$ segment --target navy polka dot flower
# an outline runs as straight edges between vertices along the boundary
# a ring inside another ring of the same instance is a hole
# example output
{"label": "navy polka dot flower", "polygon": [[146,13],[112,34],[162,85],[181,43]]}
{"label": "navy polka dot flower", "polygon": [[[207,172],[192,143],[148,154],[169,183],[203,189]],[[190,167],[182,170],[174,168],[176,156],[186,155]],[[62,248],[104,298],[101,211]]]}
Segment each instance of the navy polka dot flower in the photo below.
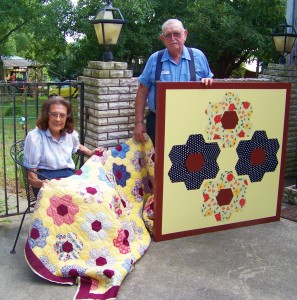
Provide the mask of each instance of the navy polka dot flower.
{"label": "navy polka dot flower", "polygon": [[278,164],[278,161],[276,155],[279,148],[279,144],[277,139],[268,139],[265,131],[256,131],[253,136],[251,140],[247,141],[240,141],[236,150],[239,158],[235,167],[236,171],[238,175],[248,175],[251,182],[260,182],[266,172],[270,172],[275,171]]}
{"label": "navy polka dot flower", "polygon": [[169,154],[172,165],[168,173],[169,176],[172,183],[179,182],[184,182],[186,186],[187,190],[199,189],[204,179],[210,179],[215,178],[219,170],[217,162],[217,158],[220,152],[220,149],[217,143],[205,143],[203,136],[200,134],[196,135],[190,135],[185,145],[177,145],[173,146]]}

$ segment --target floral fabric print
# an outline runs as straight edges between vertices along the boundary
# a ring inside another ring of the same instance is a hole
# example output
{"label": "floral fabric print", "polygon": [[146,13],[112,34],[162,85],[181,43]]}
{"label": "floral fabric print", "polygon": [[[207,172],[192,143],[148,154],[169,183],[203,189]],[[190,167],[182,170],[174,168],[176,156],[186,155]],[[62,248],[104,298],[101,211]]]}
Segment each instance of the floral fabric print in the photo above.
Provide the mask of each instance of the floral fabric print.
{"label": "floral fabric print", "polygon": [[56,271],[56,267],[52,264],[50,262],[47,256],[41,256],[40,259],[42,262],[50,272],[54,273]]}
{"label": "floral fabric print", "polygon": [[112,198],[112,200],[110,204],[110,209],[114,211],[117,215],[119,218],[124,212],[124,208],[120,198],[119,195],[113,195]]}
{"label": "floral fabric print", "polygon": [[152,149],[148,151],[147,151],[146,155],[147,159],[147,163],[150,167],[154,167],[155,163],[155,152],[154,148]]}
{"label": "floral fabric print", "polygon": [[121,229],[118,232],[118,236],[113,241],[115,247],[119,248],[120,253],[125,254],[129,253],[130,251],[129,235],[129,231]]}
{"label": "floral fabric print", "polygon": [[49,229],[43,226],[43,224],[42,220],[38,219],[35,219],[32,224],[31,226],[29,235],[28,240],[29,245],[31,249],[35,247],[39,247],[42,248],[46,246],[46,239],[49,235]]}
{"label": "floral fabric print", "polygon": [[230,219],[233,213],[243,210],[247,202],[245,196],[247,190],[248,182],[245,178],[236,178],[232,171],[226,171],[221,174],[219,180],[215,181],[206,181],[202,189],[202,193],[204,201],[201,210],[204,217],[214,217],[218,222],[222,221],[226,221]]}
{"label": "floral fabric print", "polygon": [[96,155],[94,155],[90,158],[93,162],[102,164],[104,166],[106,161],[108,158],[107,151],[103,151],[101,152],[96,152]]}
{"label": "floral fabric print", "polygon": [[85,221],[82,225],[81,228],[87,233],[90,240],[94,241],[99,239],[103,240],[107,238],[108,236],[108,231],[112,228],[112,224],[108,219],[105,213],[101,212],[94,214],[90,212],[88,213],[87,213],[85,217]]}
{"label": "floral fabric print", "polygon": [[120,253],[125,254],[129,253],[131,251],[130,248],[130,243],[134,241],[135,239],[135,233],[131,224],[127,222],[123,222],[122,224],[122,228],[119,230],[118,231],[118,235],[113,241],[115,247],[119,248]]}
{"label": "floral fabric print", "polygon": [[217,103],[209,102],[208,108],[206,109],[206,113],[208,118],[208,122],[207,126],[205,130],[206,136],[208,140],[213,140],[221,142],[223,148],[233,147],[237,144],[238,140],[244,139],[249,137],[251,130],[252,126],[251,119],[253,113],[253,109],[251,104],[247,101],[241,101],[237,94],[232,92],[226,92],[221,102]]}
{"label": "floral fabric print", "polygon": [[87,269],[82,267],[78,265],[67,265],[62,267],[61,270],[63,277],[73,277],[75,278],[79,276],[81,277],[85,276],[86,271]]}
{"label": "floral fabric print", "polygon": [[66,235],[67,234],[58,234],[56,238],[56,242],[53,247],[54,251],[57,255],[60,261],[66,261],[70,259],[78,259],[80,250],[83,248],[83,243],[79,241],[78,237],[77,239],[77,234],[73,232],[71,232]]}
{"label": "floral fabric print", "polygon": [[134,158],[131,159],[131,162],[137,172],[140,172],[143,167],[144,169],[145,165],[144,153],[140,151],[136,151],[134,155]]}
{"label": "floral fabric print", "polygon": [[110,254],[110,252],[108,248],[104,247],[100,249],[92,249],[90,252],[90,256],[86,263],[87,265],[94,266],[104,267],[109,266],[109,267],[113,266],[116,262],[116,258]]}
{"label": "floral fabric print", "polygon": [[143,177],[143,180],[144,192],[148,194],[153,194],[154,190],[154,177],[148,174],[146,175],[148,176]]}
{"label": "floral fabric print", "polygon": [[135,185],[133,187],[131,191],[131,194],[136,198],[134,199],[138,202],[142,202],[144,198],[144,194],[143,181],[139,179],[135,181]]}
{"label": "floral fabric print", "polygon": [[114,187],[114,181],[115,181],[112,170],[110,170],[106,172],[104,169],[105,168],[99,167],[99,174],[98,176],[99,180],[103,181],[110,187]]}
{"label": "floral fabric print", "polygon": [[98,203],[102,203],[104,195],[104,194],[102,190],[99,186],[99,185],[84,184],[80,186],[78,186],[77,193],[80,195],[84,198],[84,202],[89,203],[93,202]]}
{"label": "floral fabric print", "polygon": [[122,206],[124,209],[126,214],[129,215],[130,215],[133,208],[133,206],[124,193],[120,192],[119,193],[120,201]]}

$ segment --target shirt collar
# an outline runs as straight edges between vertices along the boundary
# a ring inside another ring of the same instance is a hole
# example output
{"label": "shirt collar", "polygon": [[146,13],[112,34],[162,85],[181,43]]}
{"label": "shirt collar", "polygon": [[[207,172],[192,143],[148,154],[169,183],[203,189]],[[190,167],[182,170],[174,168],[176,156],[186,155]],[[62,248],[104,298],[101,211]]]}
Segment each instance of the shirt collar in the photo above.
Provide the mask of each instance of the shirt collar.
{"label": "shirt collar", "polygon": [[[191,60],[188,49],[186,48],[188,47],[183,46],[183,50],[181,58],[183,59],[190,60]],[[161,61],[162,62],[169,60],[173,61],[173,60],[167,48],[166,48],[162,58]]]}
{"label": "shirt collar", "polygon": [[[48,128],[45,132],[45,134],[48,138],[49,137],[53,139],[53,137],[49,129]],[[63,134],[60,139],[61,140],[65,139],[65,134]]]}

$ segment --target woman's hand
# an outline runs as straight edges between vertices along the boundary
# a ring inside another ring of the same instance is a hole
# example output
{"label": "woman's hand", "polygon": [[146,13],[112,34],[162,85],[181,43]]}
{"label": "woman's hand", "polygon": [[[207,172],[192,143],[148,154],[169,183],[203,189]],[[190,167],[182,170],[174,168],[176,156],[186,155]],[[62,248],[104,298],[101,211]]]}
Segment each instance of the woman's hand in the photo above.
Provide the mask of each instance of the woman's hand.
{"label": "woman's hand", "polygon": [[42,187],[43,187],[51,181],[47,179],[46,180],[42,180]]}
{"label": "woman's hand", "polygon": [[92,150],[89,149],[85,146],[80,144],[79,146],[79,150],[85,155],[87,156],[91,156],[95,154],[97,152],[103,152],[104,150],[104,148],[102,147],[98,147]]}
{"label": "woman's hand", "polygon": [[97,151],[98,152],[104,152],[105,149],[102,147],[98,147],[96,148],[92,150],[91,149],[88,155],[89,156],[95,155]]}

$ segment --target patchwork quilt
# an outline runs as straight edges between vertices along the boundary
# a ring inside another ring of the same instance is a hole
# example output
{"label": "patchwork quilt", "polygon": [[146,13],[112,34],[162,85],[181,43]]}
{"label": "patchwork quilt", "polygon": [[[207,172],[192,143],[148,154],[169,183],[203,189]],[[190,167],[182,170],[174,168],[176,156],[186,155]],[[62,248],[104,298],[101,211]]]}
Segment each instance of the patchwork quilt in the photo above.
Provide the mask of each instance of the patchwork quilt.
{"label": "patchwork quilt", "polygon": [[153,193],[154,175],[154,148],[149,137],[146,142],[142,144],[131,139],[110,150],[96,153],[71,177],[51,180],[40,190],[37,203],[33,215],[25,250],[25,257],[33,272],[50,281],[62,284],[78,284],[78,289],[74,299],[115,299],[122,281],[131,270],[136,261],[144,255],[151,241],[150,235],[153,225],[153,211],[154,197]]}

